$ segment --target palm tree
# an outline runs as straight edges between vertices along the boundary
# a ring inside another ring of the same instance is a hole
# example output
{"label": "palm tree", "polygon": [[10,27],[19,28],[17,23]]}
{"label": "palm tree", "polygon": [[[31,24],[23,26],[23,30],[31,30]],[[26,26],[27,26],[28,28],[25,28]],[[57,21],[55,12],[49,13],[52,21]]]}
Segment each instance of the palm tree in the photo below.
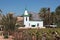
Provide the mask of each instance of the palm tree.
{"label": "palm tree", "polygon": [[14,31],[16,22],[16,18],[12,16],[14,15],[10,13],[6,15],[3,15],[2,19],[1,22],[2,20],[2,25],[3,25],[5,30],[8,31],[6,30]]}
{"label": "palm tree", "polygon": [[56,14],[57,22],[56,22],[59,27],[60,25],[60,4],[55,10]]}
{"label": "palm tree", "polygon": [[60,15],[60,5],[54,10],[56,11],[56,15]]}
{"label": "palm tree", "polygon": [[2,28],[3,25],[1,24],[2,22],[1,23],[2,17],[2,10],[0,8],[0,27]]}
{"label": "palm tree", "polygon": [[55,12],[51,12],[51,14],[50,18],[51,24],[55,24],[56,22],[56,16]]}
{"label": "palm tree", "polygon": [[44,18],[47,10],[47,8],[41,8],[40,12],[39,13],[42,18]]}
{"label": "palm tree", "polygon": [[40,12],[39,13],[40,19],[42,16],[44,23],[45,26],[46,22],[46,16],[47,8],[41,8]]}

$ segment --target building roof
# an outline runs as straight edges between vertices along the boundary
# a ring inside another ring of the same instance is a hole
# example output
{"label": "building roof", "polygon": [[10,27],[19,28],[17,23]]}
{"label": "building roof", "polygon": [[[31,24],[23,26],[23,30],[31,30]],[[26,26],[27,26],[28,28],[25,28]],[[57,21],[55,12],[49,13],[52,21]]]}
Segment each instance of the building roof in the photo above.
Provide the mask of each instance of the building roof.
{"label": "building roof", "polygon": [[32,21],[39,21],[43,19],[40,17],[39,17],[38,13],[28,11],[30,12],[27,13],[32,14]]}

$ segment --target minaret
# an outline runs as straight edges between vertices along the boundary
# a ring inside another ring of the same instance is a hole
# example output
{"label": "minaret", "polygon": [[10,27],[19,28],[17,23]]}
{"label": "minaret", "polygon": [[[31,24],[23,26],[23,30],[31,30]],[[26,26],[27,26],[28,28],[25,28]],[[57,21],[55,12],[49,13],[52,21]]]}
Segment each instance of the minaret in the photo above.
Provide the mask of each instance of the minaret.
{"label": "minaret", "polygon": [[28,26],[29,22],[29,15],[27,9],[25,9],[24,16],[24,25],[27,26]]}

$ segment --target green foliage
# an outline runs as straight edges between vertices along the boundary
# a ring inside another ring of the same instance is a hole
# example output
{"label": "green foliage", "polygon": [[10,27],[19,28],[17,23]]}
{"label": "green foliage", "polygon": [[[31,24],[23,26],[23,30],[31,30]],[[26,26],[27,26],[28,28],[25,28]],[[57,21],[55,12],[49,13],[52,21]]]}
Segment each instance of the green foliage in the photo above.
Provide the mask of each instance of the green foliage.
{"label": "green foliage", "polygon": [[57,10],[55,10],[57,15],[60,15],[60,5],[55,9]]}
{"label": "green foliage", "polygon": [[[24,39],[25,37],[28,38],[28,39],[31,38],[32,39],[33,36],[36,38],[36,40],[42,40],[43,37],[45,33],[46,40],[54,40],[55,38],[53,37],[53,34],[52,34],[53,32],[57,32],[57,33],[60,36],[60,28],[45,28],[45,29],[43,29],[41,28],[41,29],[38,29],[37,28],[35,29],[34,27],[33,29],[23,29],[21,32],[22,32],[22,34],[24,37],[22,37]],[[24,35],[25,35],[25,36]]]}
{"label": "green foliage", "polygon": [[41,8],[40,12],[42,13],[46,13],[47,9],[48,8]]}
{"label": "green foliage", "polygon": [[5,34],[4,37],[5,39],[8,38],[8,34]]}
{"label": "green foliage", "polygon": [[9,30],[13,31],[15,29],[16,19],[17,18],[13,17],[13,14],[6,14],[8,15],[3,15],[1,22],[2,20],[2,26],[3,24],[4,28],[6,31]]}
{"label": "green foliage", "polygon": [[49,7],[48,9],[44,7],[45,8],[41,8],[41,11],[40,9],[38,16],[39,14],[40,18],[42,18],[44,22],[44,26],[47,25],[57,25],[59,28],[60,24],[60,5],[58,6],[57,6],[54,12],[50,12],[50,11]]}
{"label": "green foliage", "polygon": [[59,21],[56,23],[59,29],[60,26],[60,22]]}

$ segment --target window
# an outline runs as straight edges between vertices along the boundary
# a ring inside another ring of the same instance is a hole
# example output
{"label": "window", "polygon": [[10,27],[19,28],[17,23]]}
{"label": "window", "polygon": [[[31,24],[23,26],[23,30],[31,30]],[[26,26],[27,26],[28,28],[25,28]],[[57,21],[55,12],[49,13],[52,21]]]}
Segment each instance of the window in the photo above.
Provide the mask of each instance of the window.
{"label": "window", "polygon": [[35,27],[35,25],[32,25],[32,27]]}
{"label": "window", "polygon": [[30,22],[29,25],[30,27]]}
{"label": "window", "polygon": [[39,26],[39,23],[36,25]]}
{"label": "window", "polygon": [[27,22],[27,18],[26,16],[26,20]]}

